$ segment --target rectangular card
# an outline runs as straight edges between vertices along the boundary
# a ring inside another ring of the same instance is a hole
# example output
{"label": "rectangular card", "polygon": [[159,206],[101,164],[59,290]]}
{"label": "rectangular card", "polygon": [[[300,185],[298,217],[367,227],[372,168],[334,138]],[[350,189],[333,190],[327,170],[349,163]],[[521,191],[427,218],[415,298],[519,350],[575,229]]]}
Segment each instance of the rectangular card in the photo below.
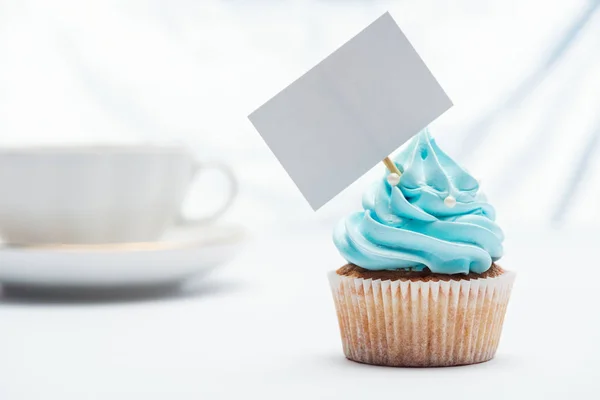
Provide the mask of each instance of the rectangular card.
{"label": "rectangular card", "polygon": [[451,101],[388,12],[366,28],[251,114],[249,118],[312,207],[318,209],[452,106]]}

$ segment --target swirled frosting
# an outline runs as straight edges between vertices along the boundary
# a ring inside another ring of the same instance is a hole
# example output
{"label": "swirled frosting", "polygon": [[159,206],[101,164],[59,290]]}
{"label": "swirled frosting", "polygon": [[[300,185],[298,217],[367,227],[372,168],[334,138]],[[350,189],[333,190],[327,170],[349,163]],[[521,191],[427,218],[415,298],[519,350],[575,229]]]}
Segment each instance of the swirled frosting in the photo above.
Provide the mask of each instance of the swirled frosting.
{"label": "swirled frosting", "polygon": [[[333,236],[334,242],[343,257],[349,262],[369,270],[394,270],[398,269],[421,270],[427,267],[434,273],[456,274],[473,272],[482,273],[488,270],[493,262],[502,256],[503,233],[495,222],[495,211],[480,191],[478,182],[438,147],[428,130],[424,130],[414,137],[410,143],[398,155],[394,161],[402,174],[399,185],[392,187],[387,181],[388,172],[363,195],[363,211],[351,214],[337,225]],[[457,202],[445,201],[451,195]]]}

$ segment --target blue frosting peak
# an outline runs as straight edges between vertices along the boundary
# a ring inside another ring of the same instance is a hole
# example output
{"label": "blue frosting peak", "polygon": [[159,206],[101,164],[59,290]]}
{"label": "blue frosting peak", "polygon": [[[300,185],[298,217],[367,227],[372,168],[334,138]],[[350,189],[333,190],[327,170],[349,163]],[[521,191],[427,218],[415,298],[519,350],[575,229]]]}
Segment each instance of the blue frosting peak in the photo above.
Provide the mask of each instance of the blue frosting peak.
{"label": "blue frosting peak", "polygon": [[482,273],[489,269],[492,263],[502,256],[503,233],[495,222],[495,211],[480,191],[478,182],[438,147],[428,130],[424,130],[413,138],[405,149],[394,160],[402,174],[399,185],[392,187],[387,181],[388,172],[366,192],[363,198],[363,211],[352,214],[340,222],[333,233],[334,242],[343,257],[349,262],[369,270],[393,270],[400,269],[421,270],[426,267],[435,273],[455,274],[460,273]]}

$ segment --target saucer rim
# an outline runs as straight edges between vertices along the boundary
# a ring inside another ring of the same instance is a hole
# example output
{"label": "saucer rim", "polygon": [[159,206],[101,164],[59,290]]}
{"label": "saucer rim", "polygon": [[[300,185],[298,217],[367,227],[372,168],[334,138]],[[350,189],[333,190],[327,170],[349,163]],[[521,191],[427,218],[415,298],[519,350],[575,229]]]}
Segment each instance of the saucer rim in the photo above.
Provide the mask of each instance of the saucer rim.
{"label": "saucer rim", "polygon": [[[247,236],[247,230],[241,225],[231,224],[229,225],[219,225],[212,227],[222,230],[230,230],[226,235],[216,235],[219,237],[201,238],[193,238],[177,240],[173,239],[159,239],[155,241],[116,243],[80,244],[22,244],[0,243],[0,253],[10,251],[37,253],[113,253],[152,252],[163,251],[236,244],[242,242]],[[200,229],[207,229],[210,227],[204,227]]]}

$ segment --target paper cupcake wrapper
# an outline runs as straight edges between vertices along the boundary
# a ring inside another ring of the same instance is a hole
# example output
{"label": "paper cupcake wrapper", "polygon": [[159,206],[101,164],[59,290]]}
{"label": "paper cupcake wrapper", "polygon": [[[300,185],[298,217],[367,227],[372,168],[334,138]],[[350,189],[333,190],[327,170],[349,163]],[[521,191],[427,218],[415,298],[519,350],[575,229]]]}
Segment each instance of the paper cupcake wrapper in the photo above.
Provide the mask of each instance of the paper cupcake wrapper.
{"label": "paper cupcake wrapper", "polygon": [[331,271],[329,277],[340,327],[344,352],[347,358],[362,363],[392,366],[445,366],[471,364],[487,361],[493,357],[498,345],[504,318],[515,274],[506,270],[501,276],[490,278],[453,281],[422,282],[379,280],[345,277]]}

